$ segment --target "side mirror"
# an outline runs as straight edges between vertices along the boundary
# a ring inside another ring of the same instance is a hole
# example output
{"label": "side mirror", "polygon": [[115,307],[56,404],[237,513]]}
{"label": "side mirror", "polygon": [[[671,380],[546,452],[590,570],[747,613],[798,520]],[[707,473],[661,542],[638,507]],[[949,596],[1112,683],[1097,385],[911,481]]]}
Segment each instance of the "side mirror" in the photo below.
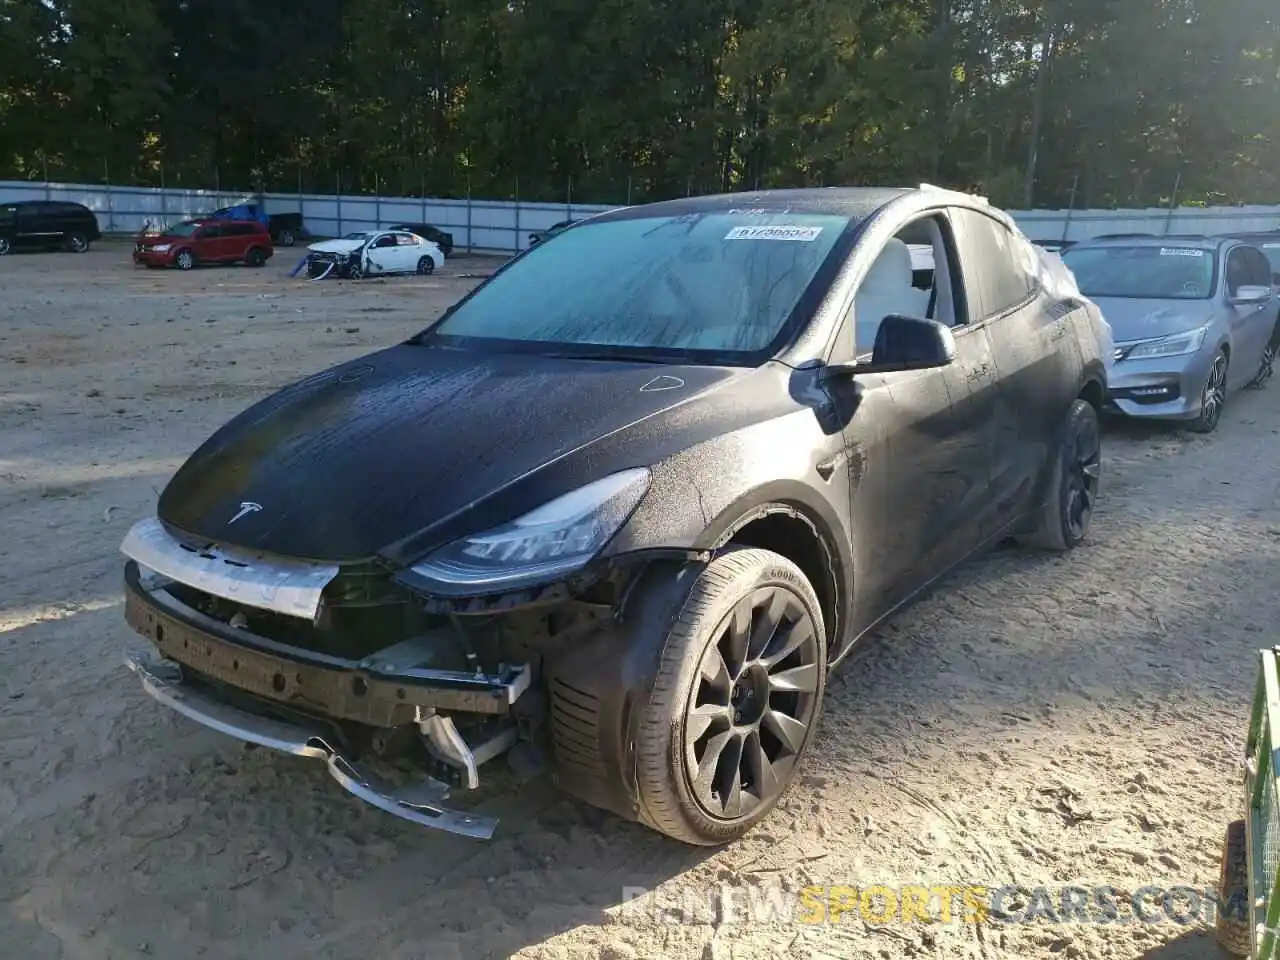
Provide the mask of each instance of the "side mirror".
{"label": "side mirror", "polygon": [[897,314],[884,317],[878,329],[872,357],[869,362],[854,364],[844,368],[853,373],[881,373],[939,368],[951,364],[957,352],[951,329],[937,321]]}
{"label": "side mirror", "polygon": [[1249,305],[1263,303],[1270,299],[1274,293],[1271,287],[1259,285],[1242,285],[1237,290],[1235,295],[1229,298],[1229,302],[1234,305]]}

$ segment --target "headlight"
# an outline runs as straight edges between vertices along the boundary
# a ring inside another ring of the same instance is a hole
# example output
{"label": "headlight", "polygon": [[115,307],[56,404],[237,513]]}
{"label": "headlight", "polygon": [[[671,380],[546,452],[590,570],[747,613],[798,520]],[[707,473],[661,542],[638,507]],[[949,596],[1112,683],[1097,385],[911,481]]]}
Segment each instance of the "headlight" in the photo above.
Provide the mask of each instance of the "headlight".
{"label": "headlight", "polygon": [[1207,325],[1196,330],[1139,343],[1128,349],[1122,359],[1135,359],[1169,357],[1191,354],[1199,350],[1203,343],[1209,327]]}
{"label": "headlight", "polygon": [[160,244],[152,247],[153,252],[162,253],[166,252],[171,249],[171,244]]}
{"label": "headlight", "polygon": [[637,468],[615,473],[553,500],[508,524],[450,543],[409,568],[411,574],[449,588],[519,589],[574,571],[589,562],[626,521],[648,489],[650,478],[649,469]]}

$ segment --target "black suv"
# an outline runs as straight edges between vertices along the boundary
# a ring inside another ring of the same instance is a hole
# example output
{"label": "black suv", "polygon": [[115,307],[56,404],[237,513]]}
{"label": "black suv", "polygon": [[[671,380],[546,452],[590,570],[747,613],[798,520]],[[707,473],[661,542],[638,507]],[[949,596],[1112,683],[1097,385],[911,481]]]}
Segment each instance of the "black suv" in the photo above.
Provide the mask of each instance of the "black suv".
{"label": "black suv", "polygon": [[86,252],[93,241],[100,239],[101,233],[96,215],[83,204],[60,201],[21,201],[0,204],[0,256],[17,249],[62,249],[74,252]]}

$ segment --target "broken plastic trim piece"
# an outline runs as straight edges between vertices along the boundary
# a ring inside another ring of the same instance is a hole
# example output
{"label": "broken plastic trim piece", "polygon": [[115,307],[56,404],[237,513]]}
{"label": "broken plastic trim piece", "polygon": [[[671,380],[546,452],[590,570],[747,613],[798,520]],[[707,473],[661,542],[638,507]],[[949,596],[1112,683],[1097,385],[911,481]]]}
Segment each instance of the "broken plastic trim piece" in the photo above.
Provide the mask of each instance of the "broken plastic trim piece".
{"label": "broken plastic trim piece", "polygon": [[141,680],[145,692],[160,703],[200,724],[240,740],[297,756],[322,759],[331,775],[345,790],[385,812],[420,825],[475,839],[491,840],[498,823],[496,818],[471,815],[443,807],[440,802],[448,797],[449,790],[446,784],[430,778],[409,787],[391,788],[362,773],[322,736],[300,726],[252,714],[218,702],[183,683],[181,666],[175,662],[157,658],[136,650],[128,650],[125,657],[126,664]]}
{"label": "broken plastic trim piece", "polygon": [[151,517],[138,522],[127,533],[119,549],[123,554],[154,573],[231,601],[313,621],[318,613],[324,588],[337,576],[340,567],[275,558],[211,545],[198,551],[186,548],[170,535],[158,519]]}
{"label": "broken plastic trim piece", "polygon": [[324,272],[318,275],[309,278],[309,282],[313,282],[324,279],[332,272],[336,265],[336,261],[330,261]]}

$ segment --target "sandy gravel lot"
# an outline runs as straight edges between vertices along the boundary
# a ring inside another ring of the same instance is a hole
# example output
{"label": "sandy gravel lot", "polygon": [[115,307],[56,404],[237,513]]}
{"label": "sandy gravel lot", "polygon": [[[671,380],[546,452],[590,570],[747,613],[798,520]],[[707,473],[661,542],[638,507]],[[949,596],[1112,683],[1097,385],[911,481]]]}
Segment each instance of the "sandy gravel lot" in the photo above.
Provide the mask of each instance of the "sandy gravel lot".
{"label": "sandy gravel lot", "polygon": [[1204,924],[870,924],[853,913],[823,926],[710,909],[679,923],[621,907],[624,886],[696,895],[721,883],[740,891],[823,885],[998,883],[1101,886],[1213,885],[1223,827],[1238,809],[1232,771],[1242,740],[1258,647],[1271,642],[1280,609],[1280,514],[1277,503],[1280,386],[1234,398],[1217,436],[1196,439],[1173,430],[1125,428],[1107,434],[1105,496],[1090,545],[1064,560],[1003,550],[971,564],[899,617],[838,674],[805,778],[767,824],[739,845],[707,855],[563,799],[538,782],[487,802],[506,817],[494,842],[480,845],[423,831],[358,803],[312,762],[245,748],[155,706],[121,665],[120,539],[188,452],[233,413],[293,378],[403,338],[461,294],[476,263],[454,262],[439,276],[353,283],[289,280],[296,252],[284,250],[264,271],[218,267],[185,274],[134,270],[126,246],[105,244],[88,254],[0,258],[0,959],[164,957],[399,960],[728,958],[1101,957],[1171,960],[1217,955]]}

